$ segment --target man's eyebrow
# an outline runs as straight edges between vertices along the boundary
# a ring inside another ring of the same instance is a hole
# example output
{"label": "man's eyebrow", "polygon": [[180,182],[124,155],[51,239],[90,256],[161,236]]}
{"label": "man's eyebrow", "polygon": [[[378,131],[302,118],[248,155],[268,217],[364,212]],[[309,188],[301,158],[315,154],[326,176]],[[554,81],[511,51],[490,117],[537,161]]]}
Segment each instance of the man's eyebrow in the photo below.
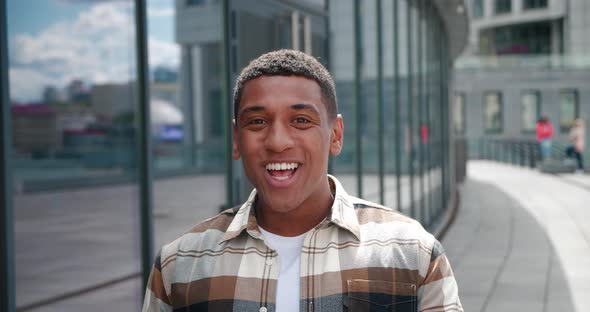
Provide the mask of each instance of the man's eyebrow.
{"label": "man's eyebrow", "polygon": [[254,105],[256,106],[251,106],[243,109],[239,112],[238,117],[240,117],[246,114],[253,112],[257,112],[265,110],[265,108],[264,106]]}
{"label": "man's eyebrow", "polygon": [[310,104],[299,103],[291,106],[292,109],[295,110],[311,110],[317,114],[321,114],[320,113],[315,106]]}

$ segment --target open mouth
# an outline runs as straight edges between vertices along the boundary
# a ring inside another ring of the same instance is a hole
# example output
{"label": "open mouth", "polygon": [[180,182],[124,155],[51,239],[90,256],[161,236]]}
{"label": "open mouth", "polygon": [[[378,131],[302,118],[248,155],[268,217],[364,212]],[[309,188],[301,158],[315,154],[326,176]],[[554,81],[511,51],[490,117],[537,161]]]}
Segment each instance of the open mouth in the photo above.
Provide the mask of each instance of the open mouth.
{"label": "open mouth", "polygon": [[266,169],[270,176],[274,179],[280,181],[284,181],[290,178],[296,171],[299,166],[299,163],[291,163],[281,162],[279,163],[270,163],[266,165]]}

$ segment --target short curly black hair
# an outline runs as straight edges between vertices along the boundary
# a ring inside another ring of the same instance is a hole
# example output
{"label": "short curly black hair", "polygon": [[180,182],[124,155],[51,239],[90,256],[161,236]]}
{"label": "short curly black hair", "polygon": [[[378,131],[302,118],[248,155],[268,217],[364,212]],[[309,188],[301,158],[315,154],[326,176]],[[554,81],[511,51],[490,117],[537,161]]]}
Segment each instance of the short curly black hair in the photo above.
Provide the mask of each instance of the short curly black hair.
{"label": "short curly black hair", "polygon": [[314,57],[300,51],[287,49],[282,49],[266,53],[251,61],[241,72],[236,81],[235,87],[233,92],[234,118],[238,118],[237,114],[244,86],[249,81],[257,78],[261,76],[301,76],[316,81],[320,87],[328,114],[328,119],[333,120],[337,115],[338,111],[336,97],[335,85],[332,77],[326,68]]}

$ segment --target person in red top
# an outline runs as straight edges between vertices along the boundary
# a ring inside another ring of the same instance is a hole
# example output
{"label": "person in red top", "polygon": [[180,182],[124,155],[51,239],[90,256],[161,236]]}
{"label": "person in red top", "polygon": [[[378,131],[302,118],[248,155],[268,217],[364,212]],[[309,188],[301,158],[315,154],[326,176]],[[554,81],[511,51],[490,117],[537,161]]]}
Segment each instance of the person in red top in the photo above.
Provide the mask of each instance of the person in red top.
{"label": "person in red top", "polygon": [[547,116],[543,116],[537,123],[536,134],[536,138],[539,143],[543,160],[549,159],[551,156],[551,139],[553,136],[553,127]]}

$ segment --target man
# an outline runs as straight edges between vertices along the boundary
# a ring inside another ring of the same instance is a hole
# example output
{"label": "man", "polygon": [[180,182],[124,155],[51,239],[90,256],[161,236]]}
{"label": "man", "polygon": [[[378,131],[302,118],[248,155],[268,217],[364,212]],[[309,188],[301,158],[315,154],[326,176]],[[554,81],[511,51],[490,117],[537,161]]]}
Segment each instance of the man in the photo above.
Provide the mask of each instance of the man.
{"label": "man", "polygon": [[280,50],[265,54],[250,63],[239,76],[234,92],[233,158],[242,160],[245,172],[255,189],[245,203],[199,224],[178,239],[163,247],[156,260],[146,293],[143,311],[326,311],[462,311],[453,274],[439,242],[415,221],[391,209],[356,198],[347,194],[337,179],[327,174],[329,154],[339,155],[343,142],[343,119],[337,112],[334,83],[329,73],[316,59],[301,52],[290,50]]}

